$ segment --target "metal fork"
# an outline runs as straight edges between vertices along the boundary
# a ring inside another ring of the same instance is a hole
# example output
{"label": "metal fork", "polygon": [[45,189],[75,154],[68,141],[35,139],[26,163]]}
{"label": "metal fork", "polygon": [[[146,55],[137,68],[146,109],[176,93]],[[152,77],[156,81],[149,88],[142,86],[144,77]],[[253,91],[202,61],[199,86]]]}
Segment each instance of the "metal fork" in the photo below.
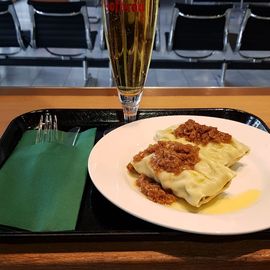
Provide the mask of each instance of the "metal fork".
{"label": "metal fork", "polygon": [[[64,139],[63,134],[64,133],[59,133],[57,116],[55,115],[52,116],[50,113],[46,113],[45,116],[41,115],[39,123],[37,127],[37,131],[35,143],[56,142],[69,145],[75,146],[78,135],[80,131],[80,127],[75,127],[68,131]],[[59,135],[62,134],[62,136]]]}
{"label": "metal fork", "polygon": [[43,115],[40,116],[40,120],[38,125],[37,127],[37,131],[35,143],[55,142],[59,142],[58,127],[57,116],[55,115],[52,116],[50,113],[46,113],[45,116]]}

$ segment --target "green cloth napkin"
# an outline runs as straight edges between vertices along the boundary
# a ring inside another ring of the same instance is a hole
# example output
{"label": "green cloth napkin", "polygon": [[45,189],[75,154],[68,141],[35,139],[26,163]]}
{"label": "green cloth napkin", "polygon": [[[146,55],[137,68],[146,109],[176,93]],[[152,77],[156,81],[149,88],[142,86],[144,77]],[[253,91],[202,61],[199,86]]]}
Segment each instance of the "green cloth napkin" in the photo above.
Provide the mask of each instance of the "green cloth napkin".
{"label": "green cloth napkin", "polygon": [[[56,143],[44,143],[34,144],[35,141],[36,131],[26,131],[11,155],[0,170],[0,224],[19,228],[36,232],[43,231],[63,231],[75,229],[87,173],[87,162],[89,153],[94,143],[95,137],[96,129],[90,129],[79,134],[75,146]],[[63,136],[67,136],[67,133],[63,132]]]}

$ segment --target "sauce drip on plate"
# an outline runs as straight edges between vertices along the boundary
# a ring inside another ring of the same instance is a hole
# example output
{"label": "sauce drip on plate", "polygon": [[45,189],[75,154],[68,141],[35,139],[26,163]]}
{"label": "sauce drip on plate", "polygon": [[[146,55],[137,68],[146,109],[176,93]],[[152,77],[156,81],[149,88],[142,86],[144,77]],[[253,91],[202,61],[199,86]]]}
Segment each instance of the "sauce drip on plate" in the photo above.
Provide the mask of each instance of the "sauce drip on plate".
{"label": "sauce drip on plate", "polygon": [[213,215],[230,213],[238,211],[242,209],[250,207],[253,204],[259,199],[261,192],[256,189],[252,189],[245,192],[241,193],[237,195],[226,195],[226,193],[221,194],[205,205],[204,205],[197,209],[197,208],[193,207],[187,203],[183,200],[179,200],[171,205],[168,206],[178,210],[187,212],[205,214],[209,214]]}

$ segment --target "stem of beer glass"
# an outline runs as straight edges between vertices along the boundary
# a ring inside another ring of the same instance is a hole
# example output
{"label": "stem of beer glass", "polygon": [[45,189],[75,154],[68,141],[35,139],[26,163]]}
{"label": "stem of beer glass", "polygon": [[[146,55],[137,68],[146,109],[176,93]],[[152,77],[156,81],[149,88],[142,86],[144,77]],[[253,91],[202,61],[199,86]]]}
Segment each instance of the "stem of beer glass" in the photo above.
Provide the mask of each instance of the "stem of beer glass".
{"label": "stem of beer glass", "polygon": [[119,99],[122,105],[124,117],[124,121],[127,122],[131,122],[136,120],[137,116],[137,114],[141,99],[142,95],[142,90],[139,94],[133,95],[128,95],[118,90],[118,93]]}

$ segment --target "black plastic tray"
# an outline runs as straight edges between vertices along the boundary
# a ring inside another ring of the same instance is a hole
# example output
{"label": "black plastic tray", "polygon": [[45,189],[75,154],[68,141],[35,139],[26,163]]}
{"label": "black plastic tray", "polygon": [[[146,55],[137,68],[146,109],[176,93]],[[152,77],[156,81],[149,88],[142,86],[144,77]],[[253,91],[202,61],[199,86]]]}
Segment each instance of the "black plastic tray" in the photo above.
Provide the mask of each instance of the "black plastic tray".
{"label": "black plastic tray", "polygon": [[[75,231],[34,233],[4,226],[0,226],[0,242],[37,242],[71,241],[105,241],[158,240],[181,240],[218,241],[222,238],[233,240],[237,238],[252,238],[261,239],[270,238],[270,230],[266,230],[261,232],[239,236],[210,236],[187,233],[172,230],[157,226],[134,217],[119,209],[102,196],[95,188],[89,176],[88,175]],[[122,110],[100,109],[45,109],[27,113],[16,118],[10,123],[0,140],[0,167],[5,161],[13,150],[24,132],[37,126],[41,113],[50,112],[57,115],[60,129],[67,130],[75,126],[80,126],[82,130],[97,126],[97,131],[96,142],[100,139],[107,130],[123,125]],[[231,109],[209,108],[211,109],[192,109],[140,110],[138,114],[138,119],[142,119],[151,117],[169,115],[195,115],[210,116],[235,120],[256,127],[270,133],[270,130],[264,122],[254,115],[242,111]]]}

